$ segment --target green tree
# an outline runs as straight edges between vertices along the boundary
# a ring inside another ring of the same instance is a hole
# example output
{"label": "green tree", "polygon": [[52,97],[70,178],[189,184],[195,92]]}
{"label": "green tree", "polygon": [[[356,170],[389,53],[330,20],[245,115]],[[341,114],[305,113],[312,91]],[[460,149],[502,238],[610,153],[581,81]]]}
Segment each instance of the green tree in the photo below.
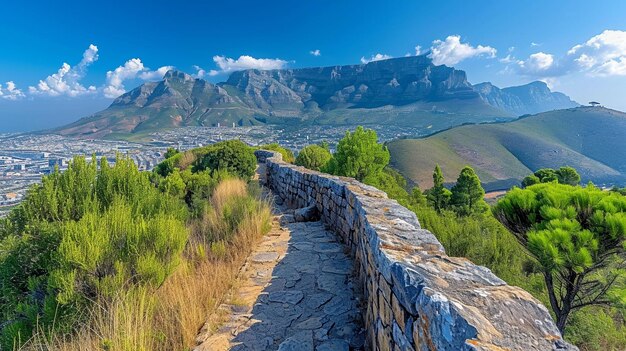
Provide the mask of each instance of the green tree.
{"label": "green tree", "polygon": [[438,212],[440,212],[448,207],[449,201],[451,196],[451,192],[444,185],[444,177],[440,168],[437,164],[433,173],[433,187],[427,191],[427,195],[426,193],[428,203]]}
{"label": "green tree", "polygon": [[389,152],[385,146],[377,142],[377,135],[375,131],[370,129],[364,129],[361,125],[353,132],[347,131],[344,137],[338,143],[336,152],[326,168],[327,173],[355,178],[361,182],[366,178],[380,174],[389,162],[390,156]]}
{"label": "green tree", "polygon": [[239,140],[228,140],[211,145],[203,150],[203,154],[195,163],[193,171],[198,172],[208,169],[212,171],[217,170],[224,170],[232,174],[245,179],[251,178],[254,174],[256,167],[256,158],[253,149]]}
{"label": "green tree", "polygon": [[548,183],[531,186],[525,189],[514,188],[494,206],[493,211],[496,218],[513,233],[516,238],[538,262],[544,277],[551,307],[555,314],[558,328],[563,334],[570,314],[573,310],[592,305],[609,305],[616,298],[624,298],[616,287],[622,283],[621,278],[625,273],[623,268],[626,261],[625,241],[626,233],[626,197],[616,193],[606,192],[591,186],[585,187]]}
{"label": "green tree", "polygon": [[581,178],[578,172],[573,168],[568,166],[564,166],[559,168],[556,172],[559,184],[576,185],[580,184]]}
{"label": "green tree", "polygon": [[164,155],[164,158],[167,159],[168,159],[174,156],[175,155],[180,153],[181,152],[177,149],[170,147],[170,149],[169,147]]}
{"label": "green tree", "polygon": [[522,187],[526,187],[541,183],[541,181],[536,175],[532,174],[530,175],[525,177],[522,181]]}
{"label": "green tree", "polygon": [[331,153],[326,149],[318,145],[309,145],[302,149],[298,154],[295,160],[295,164],[314,170],[319,171],[325,167],[328,163],[332,157]]}
{"label": "green tree", "polygon": [[567,166],[563,166],[557,170],[549,168],[545,168],[537,170],[534,174],[528,176],[523,179],[522,184],[523,187],[527,187],[533,185],[541,183],[557,182],[561,184],[574,185],[580,184],[581,178],[578,172],[574,168]]}
{"label": "green tree", "polygon": [[546,183],[556,181],[558,182],[558,176],[555,170],[553,169],[548,168],[544,168],[536,171],[534,174],[539,179],[541,183]]}
{"label": "green tree", "polygon": [[466,216],[478,213],[483,213],[487,211],[488,207],[484,199],[485,192],[482,186],[479,178],[471,167],[467,166],[462,169],[456,183],[452,188],[451,193],[450,204],[457,214],[464,216]]}
{"label": "green tree", "polygon": [[413,187],[409,195],[409,204],[413,206],[423,206],[427,204],[427,200],[426,196],[422,193],[421,189],[417,186]]}
{"label": "green tree", "polygon": [[178,169],[173,169],[175,170],[162,180],[159,184],[159,189],[163,192],[172,196],[180,198],[184,197],[186,194],[186,185]]}
{"label": "green tree", "polygon": [[402,202],[408,200],[408,194],[406,190],[406,181],[403,176],[393,169],[387,167],[381,172],[372,174],[362,180],[366,184],[371,185],[387,193],[388,197]]}

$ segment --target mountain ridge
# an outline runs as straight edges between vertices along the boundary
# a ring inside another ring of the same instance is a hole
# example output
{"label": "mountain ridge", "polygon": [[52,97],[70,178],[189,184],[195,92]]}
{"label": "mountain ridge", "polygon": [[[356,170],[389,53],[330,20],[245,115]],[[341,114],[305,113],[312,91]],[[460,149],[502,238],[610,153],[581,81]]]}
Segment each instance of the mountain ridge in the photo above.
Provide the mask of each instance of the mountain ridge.
{"label": "mountain ridge", "polygon": [[[116,98],[107,109],[55,130],[59,134],[83,137],[109,137],[119,135],[144,133],[183,126],[208,126],[237,124],[241,125],[299,123],[338,124],[382,124],[415,125],[438,130],[465,123],[479,123],[511,119],[517,115],[504,109],[513,104],[497,103],[498,99],[490,98],[468,82],[465,71],[442,65],[436,67],[426,55],[383,60],[354,65],[268,70],[246,70],[233,72],[226,81],[214,84],[177,70],[169,70],[160,82],[148,82]],[[511,92],[492,86],[498,97],[507,96],[519,105],[525,102]]]}
{"label": "mountain ridge", "polygon": [[557,168],[563,166],[572,166],[580,172],[584,182],[626,184],[626,146],[622,138],[626,131],[626,113],[601,107],[578,107],[569,109],[550,111],[518,118],[514,121],[501,123],[459,126],[418,139],[401,139],[388,143],[392,166],[423,188],[432,186],[432,169],[439,164],[447,180],[452,183],[464,165],[470,165],[475,169],[487,190],[507,189],[514,185],[519,185],[522,178],[540,168]]}

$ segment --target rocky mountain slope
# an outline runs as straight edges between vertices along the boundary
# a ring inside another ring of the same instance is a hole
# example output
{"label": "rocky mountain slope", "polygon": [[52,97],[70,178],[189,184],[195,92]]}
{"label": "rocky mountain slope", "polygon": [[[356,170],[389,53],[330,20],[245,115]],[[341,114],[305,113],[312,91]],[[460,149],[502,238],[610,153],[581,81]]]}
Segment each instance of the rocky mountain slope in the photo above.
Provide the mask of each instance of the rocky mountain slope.
{"label": "rocky mountain slope", "polygon": [[522,178],[538,169],[547,167],[556,168],[567,165],[576,168],[580,173],[584,182],[626,184],[626,113],[599,107],[580,107],[571,109],[552,111],[521,118],[513,122],[462,126],[454,128],[420,139],[407,139],[392,141],[388,146],[391,153],[391,165],[424,189],[432,186],[432,172],[436,164],[439,164],[448,182],[453,182],[464,165],[472,165],[488,190],[506,189],[513,185],[518,185]]}
{"label": "rocky mountain slope", "polygon": [[490,105],[518,116],[539,113],[547,111],[570,108],[579,106],[579,104],[572,100],[567,95],[557,92],[552,92],[545,82],[536,81],[529,84],[501,89],[488,82],[474,85],[474,90],[479,93],[482,99]]}
{"label": "rocky mountain slope", "polygon": [[107,109],[56,130],[60,134],[87,137],[122,137],[131,133],[138,134],[182,126],[249,125],[264,123],[373,124],[394,124],[422,127],[431,132],[466,123],[478,123],[510,119],[517,115],[517,111],[530,109],[523,105],[531,101],[535,109],[541,109],[542,99],[556,95],[532,93],[534,100],[523,98],[524,94],[485,85],[475,88],[468,82],[464,71],[445,66],[435,66],[427,56],[414,56],[372,62],[365,64],[316,68],[270,70],[247,70],[232,73],[226,82],[214,84],[174,70],[167,72],[162,81],[146,83],[119,97]]}

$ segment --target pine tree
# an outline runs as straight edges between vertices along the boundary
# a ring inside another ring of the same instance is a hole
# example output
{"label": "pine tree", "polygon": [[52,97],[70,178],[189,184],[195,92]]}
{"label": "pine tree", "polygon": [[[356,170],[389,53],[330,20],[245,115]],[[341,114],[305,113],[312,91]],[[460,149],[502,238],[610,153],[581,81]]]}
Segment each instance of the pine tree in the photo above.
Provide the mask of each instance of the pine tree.
{"label": "pine tree", "polygon": [[467,166],[462,169],[457,181],[456,185],[452,187],[452,193],[450,201],[451,207],[460,215],[465,216],[477,213],[484,213],[488,208],[484,200],[484,196],[485,192],[482,186],[479,178],[471,167]]}
{"label": "pine tree", "polygon": [[433,208],[439,212],[447,208],[451,196],[451,192],[444,185],[444,177],[440,168],[439,165],[436,165],[433,175],[433,181],[434,185],[427,193],[427,198],[428,202]]}

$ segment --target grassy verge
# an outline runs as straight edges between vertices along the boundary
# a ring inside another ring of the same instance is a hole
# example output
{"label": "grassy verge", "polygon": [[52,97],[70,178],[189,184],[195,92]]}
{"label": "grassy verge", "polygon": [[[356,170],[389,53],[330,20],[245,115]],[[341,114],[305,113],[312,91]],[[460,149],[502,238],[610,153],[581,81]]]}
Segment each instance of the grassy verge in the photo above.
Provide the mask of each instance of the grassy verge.
{"label": "grassy verge", "polygon": [[210,204],[201,216],[188,222],[190,236],[185,248],[182,262],[159,287],[144,286],[132,287],[119,293],[112,298],[97,300],[87,312],[86,322],[66,337],[58,335],[47,336],[46,330],[40,330],[23,348],[27,350],[164,350],[187,350],[194,346],[198,332],[208,317],[217,307],[234,282],[236,274],[258,239],[269,230],[271,214],[269,204],[261,198],[259,190],[239,179],[227,179],[218,184],[210,199]]}

